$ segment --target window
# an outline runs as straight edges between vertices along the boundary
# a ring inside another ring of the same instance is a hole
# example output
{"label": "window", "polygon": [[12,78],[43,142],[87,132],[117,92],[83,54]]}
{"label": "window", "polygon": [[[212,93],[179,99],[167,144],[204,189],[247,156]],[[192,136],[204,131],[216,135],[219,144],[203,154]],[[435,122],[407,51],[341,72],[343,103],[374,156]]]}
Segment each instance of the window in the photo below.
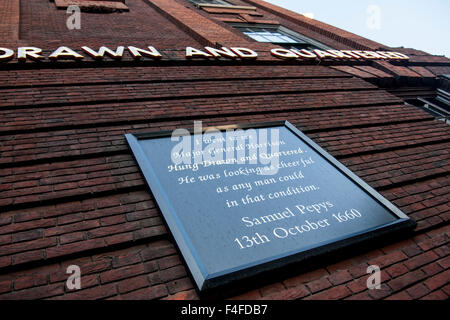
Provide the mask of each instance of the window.
{"label": "window", "polygon": [[320,49],[325,50],[332,49],[324,45],[319,42],[299,34],[293,31],[281,26],[246,26],[234,24],[234,27],[239,30],[256,41],[261,42],[271,43],[279,45],[287,49]]}
{"label": "window", "polygon": [[223,0],[187,0],[195,4],[203,4],[220,5],[231,5],[231,4]]}

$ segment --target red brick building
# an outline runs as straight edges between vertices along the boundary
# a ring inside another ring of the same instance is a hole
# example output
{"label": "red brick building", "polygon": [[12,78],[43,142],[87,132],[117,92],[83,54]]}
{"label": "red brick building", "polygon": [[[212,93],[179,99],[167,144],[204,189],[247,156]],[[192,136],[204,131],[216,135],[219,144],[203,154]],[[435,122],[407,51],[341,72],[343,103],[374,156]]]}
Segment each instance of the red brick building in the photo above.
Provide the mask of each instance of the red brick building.
{"label": "red brick building", "polygon": [[[0,65],[0,285],[0,299],[197,299],[199,295],[148,187],[125,140],[124,134],[192,127],[194,119],[211,125],[288,120],[416,221],[418,225],[409,237],[368,248],[358,248],[353,255],[334,259],[327,264],[307,266],[296,273],[277,276],[224,294],[224,298],[257,299],[447,299],[450,294],[449,248],[450,132],[448,117],[450,59],[412,49],[392,48],[259,0],[194,1],[174,0],[79,1],[81,29],[68,29],[67,0],[9,0],[0,2],[0,56],[4,57]],[[272,48],[338,50],[358,50],[360,59],[315,58],[281,59],[271,54]],[[186,46],[203,50],[207,47],[245,47],[258,52],[258,59],[186,57]],[[126,49],[121,58],[91,58],[82,46],[88,46],[96,51],[103,45],[115,51],[118,46],[155,47],[162,57],[144,56],[138,61]],[[67,266],[76,264],[82,268],[82,290],[69,290],[66,286]],[[382,289],[368,291],[366,268],[374,263],[382,268]],[[81,61],[50,59],[49,55],[60,46],[67,46],[84,57]],[[363,59],[365,51],[400,52],[410,59]],[[40,47],[42,61],[36,62],[26,53],[21,63],[19,48]]]}

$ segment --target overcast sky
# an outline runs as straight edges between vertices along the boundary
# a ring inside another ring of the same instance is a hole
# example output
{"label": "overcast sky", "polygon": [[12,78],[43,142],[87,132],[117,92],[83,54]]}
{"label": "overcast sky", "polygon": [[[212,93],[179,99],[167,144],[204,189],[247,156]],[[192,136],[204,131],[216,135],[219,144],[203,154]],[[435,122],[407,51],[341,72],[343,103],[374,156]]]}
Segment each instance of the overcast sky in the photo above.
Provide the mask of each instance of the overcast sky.
{"label": "overcast sky", "polygon": [[392,47],[404,46],[422,50],[432,54],[443,55],[450,57],[450,0],[375,0],[371,1],[363,0],[359,1],[343,0],[339,1],[333,0],[310,1],[294,0],[266,0],[266,1],[299,13],[313,13],[315,19],[332,25]]}

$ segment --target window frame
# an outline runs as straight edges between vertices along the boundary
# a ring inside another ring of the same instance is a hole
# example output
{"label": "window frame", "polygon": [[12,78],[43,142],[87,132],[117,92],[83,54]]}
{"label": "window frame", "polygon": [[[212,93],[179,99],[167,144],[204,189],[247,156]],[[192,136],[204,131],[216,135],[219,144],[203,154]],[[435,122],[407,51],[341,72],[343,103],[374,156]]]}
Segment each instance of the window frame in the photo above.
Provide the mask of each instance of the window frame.
{"label": "window frame", "polygon": [[[414,229],[417,223],[405,214],[393,204],[328,153],[287,120],[261,123],[234,124],[216,127],[203,128],[202,134],[212,129],[223,132],[229,129],[261,129],[275,127],[285,127],[294,136],[316,152],[317,156],[341,174],[346,183],[352,183],[358,187],[377,204],[381,206],[394,217],[395,221],[379,224],[372,228],[352,233],[349,227],[337,237],[326,242],[317,241],[309,247],[303,248],[299,247],[278,257],[273,254],[263,259],[256,257],[249,265],[238,264],[224,269],[220,272],[211,273],[205,268],[204,261],[196,254],[198,246],[189,239],[193,228],[185,229],[185,225],[181,219],[179,213],[167,195],[170,190],[160,184],[161,176],[157,172],[148,155],[142,146],[141,141],[171,137],[173,131],[156,131],[144,133],[129,133],[124,135],[127,141],[149,188],[153,194],[157,205],[160,209],[172,235],[196,284],[199,291],[216,289],[223,290],[223,286],[250,279],[254,280],[258,277],[264,277],[268,272],[275,273],[297,265],[301,263],[308,263],[315,259],[326,259],[331,252],[341,252],[345,249],[349,252],[357,246],[370,242],[375,243],[389,236]],[[195,133],[193,128],[182,135],[191,135]]]}

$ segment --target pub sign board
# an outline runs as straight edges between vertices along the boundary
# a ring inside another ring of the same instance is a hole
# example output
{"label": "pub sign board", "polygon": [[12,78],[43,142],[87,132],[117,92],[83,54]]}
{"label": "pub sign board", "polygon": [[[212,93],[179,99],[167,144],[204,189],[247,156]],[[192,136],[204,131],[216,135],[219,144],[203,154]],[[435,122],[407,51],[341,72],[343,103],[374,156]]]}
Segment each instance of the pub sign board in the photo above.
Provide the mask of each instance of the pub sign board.
{"label": "pub sign board", "polygon": [[297,263],[333,250],[356,244],[368,239],[414,227],[416,223],[287,121],[248,125],[236,125],[202,129],[196,124],[194,130],[179,129],[175,132],[157,132],[126,135],[127,140],[166,221],[200,291],[212,288],[293,263]]}

